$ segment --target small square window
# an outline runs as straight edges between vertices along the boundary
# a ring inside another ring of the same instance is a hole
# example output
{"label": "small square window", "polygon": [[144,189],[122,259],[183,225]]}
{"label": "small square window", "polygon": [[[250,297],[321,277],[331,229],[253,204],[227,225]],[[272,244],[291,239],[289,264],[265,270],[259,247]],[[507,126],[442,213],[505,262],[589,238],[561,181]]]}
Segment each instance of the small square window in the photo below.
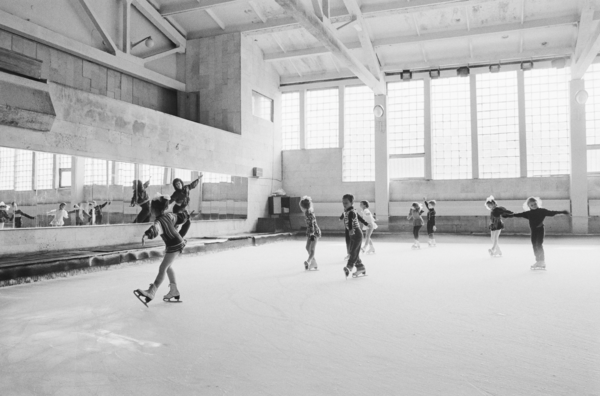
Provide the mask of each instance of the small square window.
{"label": "small square window", "polygon": [[273,100],[253,90],[252,95],[253,115],[269,121],[273,122],[273,116],[274,104]]}

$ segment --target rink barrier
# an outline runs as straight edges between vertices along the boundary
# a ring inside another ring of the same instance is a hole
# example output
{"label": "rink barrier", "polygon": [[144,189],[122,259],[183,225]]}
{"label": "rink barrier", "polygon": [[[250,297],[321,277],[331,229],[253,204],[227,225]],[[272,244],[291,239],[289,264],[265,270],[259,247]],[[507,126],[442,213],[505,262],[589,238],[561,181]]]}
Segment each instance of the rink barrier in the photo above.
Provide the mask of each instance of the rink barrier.
{"label": "rink barrier", "polygon": [[[79,254],[67,252],[62,257],[42,258],[37,261],[30,259],[25,260],[25,263],[4,264],[0,255],[0,287],[15,285],[72,276],[94,272],[121,268],[127,265],[153,263],[164,256],[164,246],[153,246],[145,248],[117,250],[110,252],[102,252],[86,251]],[[221,238],[212,238],[193,240],[185,247],[183,254],[187,255],[212,253],[220,251],[263,245],[289,239],[295,237],[295,233],[282,233],[280,234],[256,235],[244,235]]]}

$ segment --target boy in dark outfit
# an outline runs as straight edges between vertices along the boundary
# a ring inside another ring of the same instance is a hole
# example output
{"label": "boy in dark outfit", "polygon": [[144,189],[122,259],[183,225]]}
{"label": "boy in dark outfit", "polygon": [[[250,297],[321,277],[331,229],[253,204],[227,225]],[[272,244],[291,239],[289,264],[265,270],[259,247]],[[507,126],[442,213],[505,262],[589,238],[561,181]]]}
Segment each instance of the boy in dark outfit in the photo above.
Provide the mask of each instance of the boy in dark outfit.
{"label": "boy in dark outfit", "polygon": [[146,191],[150,183],[150,180],[142,184],[141,180],[133,180],[133,194],[130,206],[134,207],[138,204],[141,208],[141,210],[136,217],[133,223],[146,223],[150,221],[151,214],[150,205],[150,200],[147,192]]}
{"label": "boy in dark outfit", "polygon": [[528,218],[531,231],[531,241],[536,259],[536,263],[530,267],[534,270],[546,268],[545,261],[545,256],[543,247],[543,243],[545,234],[544,221],[545,217],[552,217],[556,215],[568,215],[570,211],[551,211],[541,207],[541,199],[537,197],[529,197],[523,207],[529,209],[520,213],[507,215],[506,217]]}
{"label": "boy in dark outfit", "polygon": [[428,242],[429,246],[434,247],[436,246],[436,243],[434,233],[436,230],[436,209],[435,211],[436,201],[432,200],[428,201],[425,197],[424,199],[425,206],[428,210],[427,217],[427,224]]}
{"label": "boy in dark outfit", "polygon": [[[342,201],[344,208],[344,221],[345,227],[348,232],[350,239],[350,255],[347,264],[344,268],[344,272],[347,278],[351,273],[353,277],[357,277],[360,275],[366,275],[365,267],[360,258],[360,254],[363,238],[362,231],[359,225],[358,214],[353,207],[354,196],[351,194],[345,194]],[[356,266],[356,271],[352,273],[353,266]]]}
{"label": "boy in dark outfit", "polygon": [[169,204],[175,202],[173,209],[173,213],[178,213],[183,212],[188,216],[188,220],[181,226],[179,233],[183,238],[186,235],[191,225],[191,215],[188,213],[187,208],[190,200],[189,196],[190,194],[190,190],[196,188],[200,181],[202,174],[200,174],[198,178],[188,185],[184,185],[182,180],[176,177],[173,181],[173,186],[175,190],[170,198]]}
{"label": "boy in dark outfit", "polygon": [[[346,262],[350,257],[350,253],[351,239],[350,234],[348,228],[345,227],[345,240],[347,251],[347,255],[344,259]],[[365,226],[367,226],[370,224],[366,221],[365,220],[358,212],[356,213],[358,221]],[[340,217],[339,219],[340,221],[344,221],[345,217],[345,212],[343,212]]]}
{"label": "boy in dark outfit", "polygon": [[22,228],[22,216],[32,220],[36,218],[23,212],[19,209],[18,210],[18,206],[16,202],[12,202],[13,208],[14,229],[15,228]]}

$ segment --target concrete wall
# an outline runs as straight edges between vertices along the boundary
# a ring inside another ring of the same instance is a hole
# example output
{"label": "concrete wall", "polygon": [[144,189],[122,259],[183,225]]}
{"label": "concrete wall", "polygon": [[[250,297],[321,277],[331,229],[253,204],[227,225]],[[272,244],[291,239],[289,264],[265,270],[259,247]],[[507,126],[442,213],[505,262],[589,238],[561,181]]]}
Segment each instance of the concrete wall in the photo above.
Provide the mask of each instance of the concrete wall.
{"label": "concrete wall", "polygon": [[174,115],[177,113],[177,95],[176,91],[160,87],[125,74],[90,62],[66,53],[7,32],[0,30],[0,47],[43,61],[42,72],[42,78],[55,83],[65,85],[69,87],[107,97]]}

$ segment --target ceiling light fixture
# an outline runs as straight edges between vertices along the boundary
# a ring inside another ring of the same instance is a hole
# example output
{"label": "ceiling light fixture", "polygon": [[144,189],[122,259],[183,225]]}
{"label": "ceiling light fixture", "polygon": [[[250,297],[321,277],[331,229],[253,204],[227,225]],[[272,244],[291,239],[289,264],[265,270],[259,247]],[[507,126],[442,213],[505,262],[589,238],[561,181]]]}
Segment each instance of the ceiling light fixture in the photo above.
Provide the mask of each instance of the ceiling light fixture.
{"label": "ceiling light fixture", "polygon": [[534,63],[531,61],[526,61],[521,63],[521,69],[524,71],[528,71],[533,69],[534,67]]}
{"label": "ceiling light fixture", "polygon": [[439,69],[437,70],[430,70],[429,75],[431,79],[435,79],[439,78],[441,73]]}
{"label": "ceiling light fixture", "polygon": [[400,76],[401,80],[406,81],[410,81],[412,78],[412,72],[409,70],[403,70],[400,74]]}
{"label": "ceiling light fixture", "polygon": [[496,73],[500,72],[501,65],[499,64],[489,65],[489,71],[492,73]]}
{"label": "ceiling light fixture", "polygon": [[149,36],[134,43],[131,43],[131,49],[132,49],[143,42],[145,42],[146,47],[151,48],[153,47],[155,43],[151,36]]}
{"label": "ceiling light fixture", "polygon": [[470,71],[469,67],[461,67],[457,69],[457,75],[460,77],[467,77],[470,75]]}

